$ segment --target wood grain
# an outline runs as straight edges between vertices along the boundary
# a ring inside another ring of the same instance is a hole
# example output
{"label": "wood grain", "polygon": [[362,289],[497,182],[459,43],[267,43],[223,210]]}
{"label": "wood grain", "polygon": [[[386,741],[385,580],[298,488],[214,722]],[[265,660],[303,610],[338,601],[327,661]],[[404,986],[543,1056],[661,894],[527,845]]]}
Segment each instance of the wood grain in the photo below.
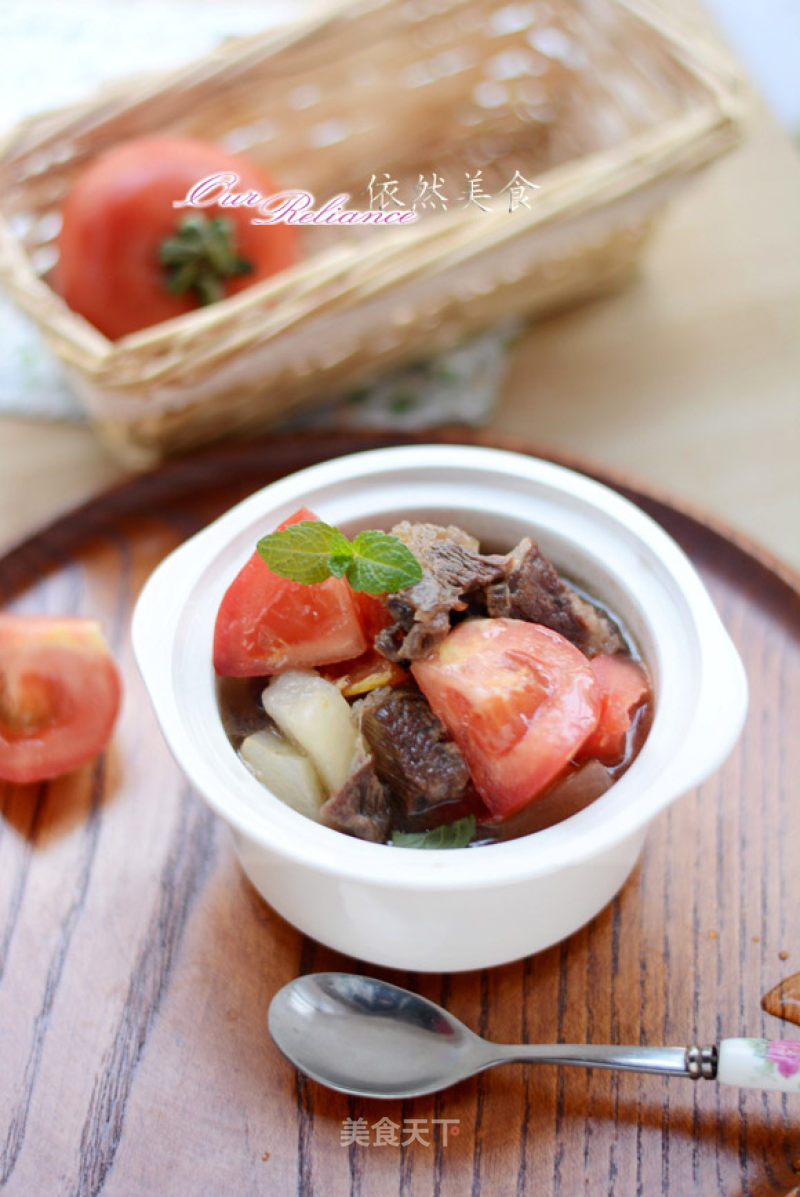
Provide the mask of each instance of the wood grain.
{"label": "wood grain", "polygon": [[[752,705],[741,743],[724,767],[655,822],[639,868],[612,904],[579,933],[545,953],[490,971],[445,976],[398,973],[362,966],[302,937],[262,902],[239,872],[226,831],[185,783],[162,742],[131,657],[127,631],[131,607],[145,577],[167,551],[239,497],[283,473],[327,456],[400,438],[345,435],[234,445],[135,480],[54,525],[0,561],[0,602],[15,609],[90,614],[101,617],[124,672],[127,693],[112,747],[98,762],[47,786],[3,788],[0,833],[0,1181],[3,1193],[179,1197],[227,1193],[335,1197],[626,1194],[785,1194],[797,1181],[800,1117],[790,1098],[630,1075],[509,1066],[437,1095],[401,1103],[349,1100],[300,1077],[273,1047],[265,1028],[265,1011],[274,990],[300,972],[331,968],[363,969],[395,980],[439,1001],[482,1033],[500,1039],[681,1043],[743,1033],[790,1037],[791,1029],[760,1011],[761,995],[798,967],[799,836],[800,595],[790,575],[781,576],[763,556],[655,497],[637,498],[682,543],[697,564],[748,667]],[[374,1124],[384,1117],[410,1135],[413,1119],[426,1142],[376,1146]],[[344,1119],[363,1120],[369,1144],[343,1144]]]}

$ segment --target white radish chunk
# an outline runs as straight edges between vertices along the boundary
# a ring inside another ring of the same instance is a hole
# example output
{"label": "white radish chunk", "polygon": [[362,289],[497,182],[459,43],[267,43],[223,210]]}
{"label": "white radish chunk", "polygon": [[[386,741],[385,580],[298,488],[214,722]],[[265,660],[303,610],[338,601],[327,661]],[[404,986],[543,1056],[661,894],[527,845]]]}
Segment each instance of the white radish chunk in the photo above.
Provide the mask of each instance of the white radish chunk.
{"label": "white radish chunk", "polygon": [[300,813],[313,819],[318,819],[320,807],[326,797],[319,777],[310,759],[271,729],[264,729],[245,738],[239,749],[239,754],[256,778],[282,801]]}
{"label": "white radish chunk", "polygon": [[278,675],[262,693],[262,702],[265,710],[287,738],[308,753],[329,792],[333,793],[343,785],[348,775],[355,747],[357,732],[348,704],[336,686],[313,671],[297,670]]}

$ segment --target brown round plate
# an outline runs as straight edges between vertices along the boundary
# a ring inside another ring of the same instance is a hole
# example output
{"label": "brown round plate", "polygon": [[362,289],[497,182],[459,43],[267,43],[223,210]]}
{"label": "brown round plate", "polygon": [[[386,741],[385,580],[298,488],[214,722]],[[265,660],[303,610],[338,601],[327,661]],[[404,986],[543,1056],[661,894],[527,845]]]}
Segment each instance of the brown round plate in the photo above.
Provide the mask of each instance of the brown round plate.
{"label": "brown round plate", "polygon": [[[273,992],[301,971],[364,968],[302,937],[261,901],[239,872],[226,831],[184,781],[163,743],[129,650],[128,620],[141,584],[164,554],[243,495],[290,471],[356,449],[411,440],[456,440],[528,448],[481,436],[448,432],[415,438],[349,433],[264,440],[218,449],[135,479],[60,520],[0,560],[0,603],[19,609],[100,617],[124,672],[127,694],[112,746],[98,762],[45,786],[1,788],[0,857],[0,1184],[13,1194],[298,1194],[425,1197],[476,1194],[782,1194],[798,1181],[800,1125],[791,1097],[718,1089],[714,1084],[542,1067],[497,1069],[436,1096],[402,1103],[351,1100],[300,1078],[269,1041],[264,1015]],[[800,962],[800,800],[800,594],[795,578],[750,545],[661,499],[588,467],[644,507],[681,543],[701,572],[746,663],[752,704],[743,739],[725,766],[656,821],[639,867],[612,905],[570,940],[533,958],[485,972],[444,976],[377,973],[431,996],[482,1033],[499,1040],[682,1043],[740,1034],[791,1037],[783,1024],[761,1013],[760,996]]]}

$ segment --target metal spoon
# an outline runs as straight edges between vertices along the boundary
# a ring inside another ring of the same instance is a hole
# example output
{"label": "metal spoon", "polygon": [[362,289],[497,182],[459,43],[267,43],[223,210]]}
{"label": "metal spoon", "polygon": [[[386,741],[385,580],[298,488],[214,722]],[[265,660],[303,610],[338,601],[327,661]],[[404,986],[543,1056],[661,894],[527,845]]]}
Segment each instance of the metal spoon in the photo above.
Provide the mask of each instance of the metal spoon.
{"label": "metal spoon", "polygon": [[717,1046],[646,1047],[635,1046],[496,1044],[479,1037],[441,1007],[412,992],[370,977],[340,973],[320,973],[301,976],[280,989],[269,1006],[268,1027],[277,1046],[303,1073],[329,1087],[348,1094],[389,1099],[406,1098],[435,1092],[497,1064],[515,1062],[567,1064],[717,1080],[742,1086],[800,1093],[800,1042],[726,1038]]}

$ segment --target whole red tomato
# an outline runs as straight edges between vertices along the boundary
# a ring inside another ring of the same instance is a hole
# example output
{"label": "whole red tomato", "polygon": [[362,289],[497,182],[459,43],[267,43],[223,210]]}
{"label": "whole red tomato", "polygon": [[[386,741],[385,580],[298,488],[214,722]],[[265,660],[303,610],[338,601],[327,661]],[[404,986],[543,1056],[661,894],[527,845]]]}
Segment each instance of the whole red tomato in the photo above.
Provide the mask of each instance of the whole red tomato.
{"label": "whole red tomato", "polygon": [[253,226],[254,207],[174,207],[200,179],[223,172],[239,176],[231,191],[269,196],[278,190],[269,176],[240,157],[225,152],[213,144],[191,139],[162,137],[136,140],[122,144],[99,157],[76,182],[63,208],[55,284],[69,306],[112,340],[182,314],[214,300],[231,295],[291,265],[296,259],[296,229],[285,224]]}

